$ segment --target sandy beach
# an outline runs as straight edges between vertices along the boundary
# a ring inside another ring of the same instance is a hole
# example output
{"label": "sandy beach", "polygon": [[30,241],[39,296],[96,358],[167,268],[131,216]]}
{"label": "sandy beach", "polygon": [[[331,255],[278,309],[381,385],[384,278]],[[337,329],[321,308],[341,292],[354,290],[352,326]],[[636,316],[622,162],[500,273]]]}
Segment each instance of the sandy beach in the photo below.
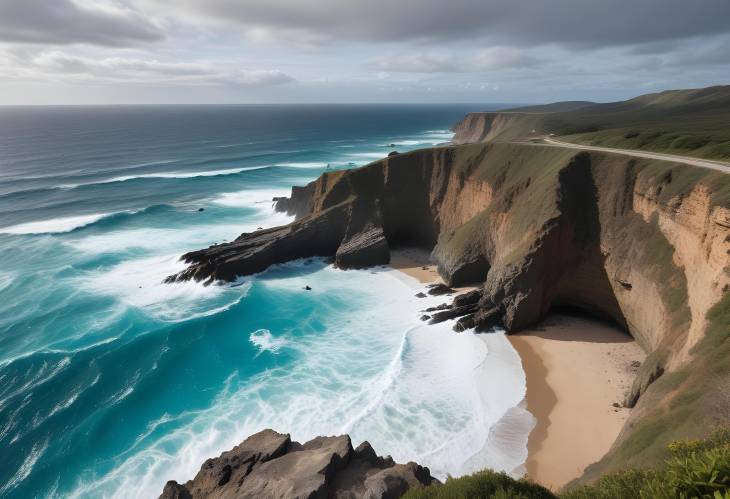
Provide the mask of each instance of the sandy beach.
{"label": "sandy beach", "polygon": [[537,418],[536,426],[528,439],[528,458],[526,466],[528,476],[542,484],[556,490],[581,475],[585,467],[597,461],[606,453],[617,437],[629,413],[629,409],[612,406],[621,403],[634,378],[638,362],[643,361],[645,356],[642,350],[630,336],[608,324],[581,317],[556,315],[548,317],[539,327],[507,337],[520,355],[527,378],[527,408]]}
{"label": "sandy beach", "polygon": [[[536,417],[536,425],[528,439],[528,458],[525,464],[528,477],[556,491],[582,474],[584,468],[600,459],[614,442],[629,414],[629,409],[613,406],[621,403],[634,378],[638,363],[644,360],[645,354],[630,336],[609,324],[588,318],[553,314],[537,327],[508,337],[512,345],[521,357],[527,380],[527,408]],[[435,266],[429,263],[428,251],[409,248],[393,250],[390,266],[426,284],[441,281]]]}

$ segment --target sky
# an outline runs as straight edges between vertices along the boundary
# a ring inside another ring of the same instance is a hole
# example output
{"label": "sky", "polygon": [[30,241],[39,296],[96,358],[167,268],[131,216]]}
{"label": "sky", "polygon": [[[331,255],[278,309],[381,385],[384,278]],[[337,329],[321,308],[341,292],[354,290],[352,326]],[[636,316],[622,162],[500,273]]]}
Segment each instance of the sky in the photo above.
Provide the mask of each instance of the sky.
{"label": "sky", "polygon": [[614,101],[661,90],[730,84],[730,0],[0,0],[0,105],[65,104],[396,103],[533,103],[573,100]]}

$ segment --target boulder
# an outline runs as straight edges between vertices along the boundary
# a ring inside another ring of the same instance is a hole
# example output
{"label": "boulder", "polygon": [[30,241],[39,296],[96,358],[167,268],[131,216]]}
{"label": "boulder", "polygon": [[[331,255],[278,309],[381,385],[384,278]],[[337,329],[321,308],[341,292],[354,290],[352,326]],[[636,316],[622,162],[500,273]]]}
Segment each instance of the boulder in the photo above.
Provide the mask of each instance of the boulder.
{"label": "boulder", "polygon": [[360,498],[383,499],[398,498],[411,488],[438,483],[430,474],[428,469],[415,463],[397,464],[389,457],[379,457],[369,443],[365,442],[353,450],[349,436],[317,437],[303,444],[291,441],[289,435],[280,434],[272,430],[265,430],[251,436],[235,448],[205,462],[196,476],[184,484],[168,481],[159,499],[273,499],[328,498],[351,499]]}

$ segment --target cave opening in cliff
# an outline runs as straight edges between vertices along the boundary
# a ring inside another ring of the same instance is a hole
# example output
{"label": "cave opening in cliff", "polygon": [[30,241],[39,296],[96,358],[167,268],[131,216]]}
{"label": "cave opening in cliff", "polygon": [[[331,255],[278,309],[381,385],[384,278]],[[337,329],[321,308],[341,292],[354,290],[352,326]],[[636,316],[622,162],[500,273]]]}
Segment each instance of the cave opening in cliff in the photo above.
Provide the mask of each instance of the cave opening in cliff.
{"label": "cave opening in cliff", "polygon": [[553,290],[550,302],[545,315],[558,314],[578,316],[608,323],[629,334],[628,324],[618,301],[610,279],[605,269],[605,256],[601,254],[599,248],[595,245],[580,263],[562,276]]}

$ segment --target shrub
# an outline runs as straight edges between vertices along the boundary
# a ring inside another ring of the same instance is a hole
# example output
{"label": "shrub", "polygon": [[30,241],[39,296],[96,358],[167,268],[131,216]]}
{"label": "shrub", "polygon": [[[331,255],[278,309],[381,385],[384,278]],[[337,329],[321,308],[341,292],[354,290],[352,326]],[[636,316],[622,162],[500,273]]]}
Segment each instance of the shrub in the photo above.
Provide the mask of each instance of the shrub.
{"label": "shrub", "polygon": [[689,440],[673,442],[668,447],[670,457],[654,469],[632,469],[603,476],[593,485],[581,487],[556,495],[539,485],[524,479],[516,480],[503,473],[487,470],[456,479],[450,478],[442,485],[411,490],[403,497],[407,499],[558,499],[650,499],[730,499],[730,426],[716,429],[706,440]]}
{"label": "shrub", "polygon": [[402,499],[554,499],[557,497],[547,489],[539,485],[524,479],[515,480],[503,472],[498,473],[491,470],[484,470],[471,475],[458,478],[450,478],[442,485],[410,490]]}

